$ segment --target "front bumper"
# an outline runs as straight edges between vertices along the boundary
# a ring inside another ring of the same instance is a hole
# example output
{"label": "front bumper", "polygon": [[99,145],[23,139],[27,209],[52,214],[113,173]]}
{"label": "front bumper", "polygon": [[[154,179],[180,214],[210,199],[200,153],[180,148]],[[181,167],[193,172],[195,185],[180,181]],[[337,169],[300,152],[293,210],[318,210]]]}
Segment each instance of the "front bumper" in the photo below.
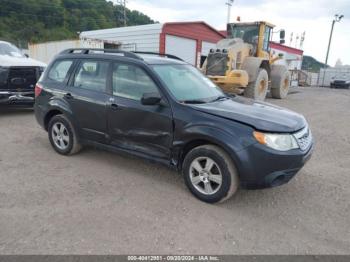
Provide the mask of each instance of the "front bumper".
{"label": "front bumper", "polygon": [[209,80],[210,79],[220,87],[225,92],[232,92],[237,88],[247,87],[249,81],[249,77],[247,72],[242,70],[233,70],[226,76],[208,76]]}
{"label": "front bumper", "polygon": [[34,91],[20,91],[16,92],[12,91],[0,91],[0,105],[33,105],[35,101],[35,96]]}
{"label": "front bumper", "polygon": [[241,164],[239,169],[241,184],[242,187],[248,189],[260,189],[274,187],[287,183],[294,177],[311,157],[313,150],[313,141],[306,150],[303,151],[299,149],[292,150],[285,152],[276,151],[258,143],[250,146],[240,152],[239,157],[241,160]]}

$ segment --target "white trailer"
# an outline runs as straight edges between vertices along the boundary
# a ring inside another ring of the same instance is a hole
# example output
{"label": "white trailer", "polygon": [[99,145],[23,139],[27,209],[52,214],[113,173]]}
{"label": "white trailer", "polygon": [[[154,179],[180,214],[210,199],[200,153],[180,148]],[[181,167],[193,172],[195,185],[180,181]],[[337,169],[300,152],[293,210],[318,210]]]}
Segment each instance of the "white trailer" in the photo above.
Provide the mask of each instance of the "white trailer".
{"label": "white trailer", "polygon": [[350,67],[344,66],[344,67],[321,69],[319,74],[318,85],[321,86],[329,87],[331,82],[334,80],[341,80],[350,81]]}
{"label": "white trailer", "polygon": [[33,44],[29,44],[29,56],[34,59],[41,61],[47,64],[58,54],[64,50],[71,48],[104,48],[107,43],[109,46],[113,45],[117,48],[119,43],[113,42],[108,42],[98,39],[88,39],[84,38],[79,40],[72,40],[56,41],[43,43]]}

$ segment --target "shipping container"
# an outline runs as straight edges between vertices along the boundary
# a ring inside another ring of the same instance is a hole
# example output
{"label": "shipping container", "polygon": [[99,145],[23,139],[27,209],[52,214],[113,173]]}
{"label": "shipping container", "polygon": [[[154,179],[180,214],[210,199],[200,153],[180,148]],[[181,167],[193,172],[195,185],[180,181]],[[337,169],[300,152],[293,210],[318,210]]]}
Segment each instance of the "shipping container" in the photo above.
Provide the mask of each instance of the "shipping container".
{"label": "shipping container", "polygon": [[108,45],[109,48],[113,47],[117,48],[119,44],[116,42],[109,42],[98,39],[82,39],[78,40],[72,40],[56,41],[43,43],[33,44],[29,44],[29,56],[35,59],[43,62],[47,64],[53,59],[56,55],[64,50],[71,48],[105,48],[105,45]]}

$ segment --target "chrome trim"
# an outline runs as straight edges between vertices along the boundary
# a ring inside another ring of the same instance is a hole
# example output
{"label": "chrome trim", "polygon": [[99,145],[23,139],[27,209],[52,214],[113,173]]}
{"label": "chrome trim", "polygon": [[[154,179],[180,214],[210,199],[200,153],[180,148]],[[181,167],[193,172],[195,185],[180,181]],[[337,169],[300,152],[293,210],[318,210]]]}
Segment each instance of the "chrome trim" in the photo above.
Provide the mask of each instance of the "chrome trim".
{"label": "chrome trim", "polygon": [[17,92],[11,91],[0,91],[0,95],[29,95],[34,94],[34,91],[15,91]]}
{"label": "chrome trim", "polygon": [[305,151],[306,150],[311,146],[313,139],[313,137],[311,131],[307,125],[306,127],[301,130],[298,132],[293,134],[301,150]]}

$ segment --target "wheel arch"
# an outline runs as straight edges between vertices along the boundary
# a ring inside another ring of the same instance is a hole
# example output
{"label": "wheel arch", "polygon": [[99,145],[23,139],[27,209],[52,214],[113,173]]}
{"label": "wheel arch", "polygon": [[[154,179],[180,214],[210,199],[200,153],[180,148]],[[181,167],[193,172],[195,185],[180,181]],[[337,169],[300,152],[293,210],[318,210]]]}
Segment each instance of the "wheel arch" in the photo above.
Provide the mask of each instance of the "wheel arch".
{"label": "wheel arch", "polygon": [[[223,142],[219,139],[212,136],[207,135],[203,134],[198,134],[194,136],[185,140],[178,149],[177,160],[178,165],[177,166],[178,170],[182,170],[182,166],[185,158],[188,153],[195,148],[200,146],[207,145],[213,145],[218,147],[222,149],[231,159],[238,172],[239,175],[240,173],[240,163],[238,155],[234,149],[233,150],[233,146]],[[228,136],[226,136],[222,139],[227,140]],[[231,135],[230,140],[233,141],[233,137]],[[216,133],[218,138],[220,135]]]}
{"label": "wheel arch", "polygon": [[259,71],[259,69],[263,68],[264,69],[267,71],[269,76],[270,76],[271,70],[269,63],[269,61],[262,58],[256,57],[246,57],[244,61],[241,69],[247,72],[249,77],[249,83],[253,82],[257,79]]}
{"label": "wheel arch", "polygon": [[70,121],[73,126],[74,126],[74,124],[72,120],[73,116],[72,111],[70,108],[69,104],[63,100],[58,99],[54,99],[50,101],[49,100],[48,106],[49,104],[49,108],[46,113],[44,119],[44,126],[45,130],[48,130],[48,125],[50,120],[56,115],[62,114],[66,116]]}
{"label": "wheel arch", "polygon": [[50,121],[54,116],[58,115],[62,115],[64,113],[60,110],[56,109],[51,109],[53,110],[48,111],[45,116],[44,119],[44,127],[47,132],[48,130],[48,126]]}

